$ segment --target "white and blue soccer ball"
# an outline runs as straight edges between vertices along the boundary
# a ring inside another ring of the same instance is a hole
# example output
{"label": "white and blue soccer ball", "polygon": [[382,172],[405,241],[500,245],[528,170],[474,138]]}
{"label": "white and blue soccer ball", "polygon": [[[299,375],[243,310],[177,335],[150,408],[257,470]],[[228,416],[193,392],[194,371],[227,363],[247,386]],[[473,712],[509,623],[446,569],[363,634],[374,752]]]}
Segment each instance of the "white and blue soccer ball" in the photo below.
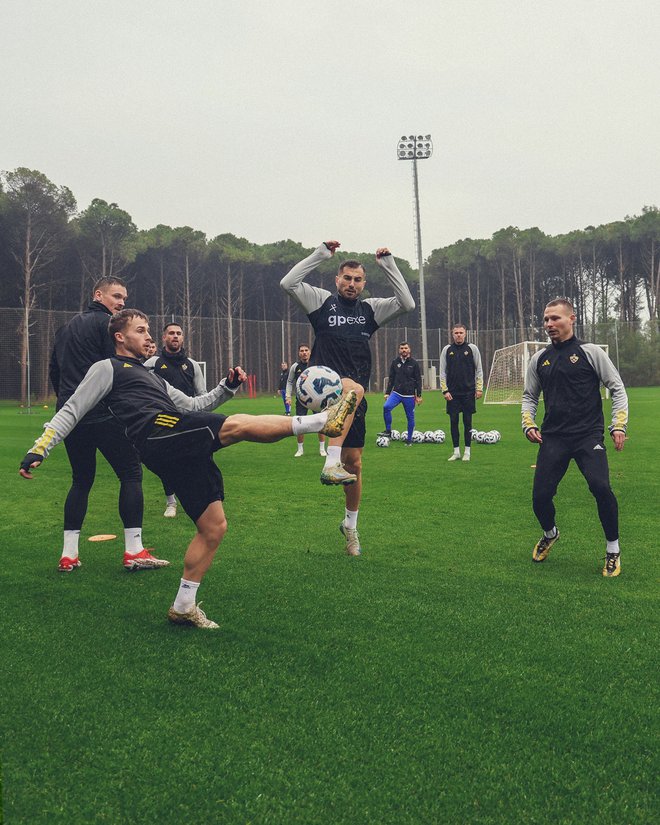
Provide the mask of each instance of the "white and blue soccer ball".
{"label": "white and blue soccer ball", "polygon": [[412,434],[412,442],[415,443],[423,443],[424,441],[424,434],[420,431],[418,430],[414,430]]}
{"label": "white and blue soccer ball", "polygon": [[393,441],[397,441],[401,440],[401,435],[400,431],[393,429],[390,432],[390,439]]}
{"label": "white and blue soccer ball", "polygon": [[492,432],[485,432],[484,435],[483,443],[490,444],[496,443],[497,439],[496,435]]}
{"label": "white and blue soccer ball", "polygon": [[442,429],[438,429],[434,431],[434,439],[436,443],[444,443],[445,439],[445,433]]}
{"label": "white and blue soccer ball", "polygon": [[333,370],[325,366],[311,366],[302,372],[296,383],[296,395],[301,404],[313,412],[319,412],[338,401],[342,393],[342,384],[340,376]]}
{"label": "white and blue soccer ball", "polygon": [[501,440],[501,434],[500,432],[496,430],[492,430],[491,432],[495,437],[495,441],[498,442]]}
{"label": "white and blue soccer ball", "polygon": [[486,433],[483,431],[476,431],[472,438],[473,441],[480,444],[485,443],[485,439]]}
{"label": "white and blue soccer ball", "polygon": [[385,448],[390,446],[390,439],[385,435],[379,434],[376,439],[376,445],[381,448]]}
{"label": "white and blue soccer ball", "polygon": [[434,431],[425,431],[423,434],[423,438],[425,443],[434,443],[435,441],[435,435]]}

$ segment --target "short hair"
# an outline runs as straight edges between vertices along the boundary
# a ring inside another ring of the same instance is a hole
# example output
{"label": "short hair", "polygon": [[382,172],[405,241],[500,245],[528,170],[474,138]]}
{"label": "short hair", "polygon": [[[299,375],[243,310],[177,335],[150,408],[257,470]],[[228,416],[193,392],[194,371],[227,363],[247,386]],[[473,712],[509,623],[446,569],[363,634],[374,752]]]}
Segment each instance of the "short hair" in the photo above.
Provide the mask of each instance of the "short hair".
{"label": "short hair", "polygon": [[309,344],[304,342],[305,343],[300,343],[298,346],[298,350],[299,350],[303,347],[310,349],[310,348]]}
{"label": "short hair", "polygon": [[183,328],[181,324],[177,322],[172,321],[165,324],[163,328],[163,333],[167,331],[167,329],[171,326],[178,326],[182,331],[183,333]]}
{"label": "short hair", "polygon": [[112,276],[104,276],[96,281],[93,288],[92,294],[95,294],[97,291],[116,284],[125,288],[128,288],[125,282],[120,278]]}
{"label": "short hair", "polygon": [[402,341],[399,343],[399,347],[406,346],[410,347],[410,345],[408,341]]}
{"label": "short hair", "polygon": [[552,306],[565,306],[570,310],[571,314],[575,313],[574,307],[570,300],[564,297],[559,297],[550,301],[546,304],[546,308]]}
{"label": "short hair", "polygon": [[458,322],[459,323],[454,323],[451,328],[452,333],[455,329],[460,328],[464,329],[467,333],[467,329],[464,323]]}
{"label": "short hair", "polygon": [[356,260],[350,259],[345,261],[340,264],[337,275],[341,275],[345,268],[361,268],[366,278],[366,271],[364,265],[360,262]]}
{"label": "short hair", "polygon": [[115,340],[115,334],[118,332],[123,332],[126,327],[131,320],[136,317],[142,318],[148,323],[149,319],[147,315],[140,310],[132,308],[124,309],[114,314],[111,318],[108,324],[108,332],[114,344]]}

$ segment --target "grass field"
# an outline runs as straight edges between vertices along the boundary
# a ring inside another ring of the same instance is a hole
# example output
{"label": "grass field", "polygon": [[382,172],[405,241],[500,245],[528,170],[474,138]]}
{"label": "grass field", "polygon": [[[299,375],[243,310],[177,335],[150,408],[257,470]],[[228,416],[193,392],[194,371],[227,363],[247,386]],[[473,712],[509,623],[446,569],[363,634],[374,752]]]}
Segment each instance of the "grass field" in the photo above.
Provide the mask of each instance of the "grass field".
{"label": "grass field", "polygon": [[[16,467],[49,414],[43,409],[29,417],[8,406],[0,409],[4,487],[2,525],[2,771],[6,823],[324,823],[565,823],[657,823],[657,518],[659,491],[660,389],[631,390],[631,434],[622,454],[609,453],[612,481],[621,508],[622,575],[617,579],[602,579],[604,544],[593,500],[573,464],[556,497],[561,538],[544,565],[531,564],[531,549],[540,534],[530,504],[535,449],[519,433],[519,407],[479,407],[474,426],[502,431],[500,444],[474,446],[472,463],[447,463],[450,446],[374,447],[383,396],[372,396],[360,527],[364,556],[346,558],[338,526],[344,508],[342,491],[321,487],[315,436],[307,436],[305,458],[293,460],[294,440],[264,446],[241,444],[218,455],[226,484],[229,533],[198,595],[210,617],[222,624],[217,633],[171,626],[164,617],[177,588],[191,525],[181,512],[176,520],[163,520],[163,491],[155,477],[145,474],[145,542],[173,564],[165,570],[126,575],[121,567],[122,543],[88,544],[88,535],[120,531],[116,481],[102,459],[81,543],[82,568],[70,575],[57,574],[63,501],[68,487],[68,463],[59,446],[30,483],[19,478]],[[420,429],[449,427],[440,396],[430,393],[417,415]],[[230,401],[232,411],[279,412],[279,398]],[[395,426],[402,426],[403,410],[396,409]]]}

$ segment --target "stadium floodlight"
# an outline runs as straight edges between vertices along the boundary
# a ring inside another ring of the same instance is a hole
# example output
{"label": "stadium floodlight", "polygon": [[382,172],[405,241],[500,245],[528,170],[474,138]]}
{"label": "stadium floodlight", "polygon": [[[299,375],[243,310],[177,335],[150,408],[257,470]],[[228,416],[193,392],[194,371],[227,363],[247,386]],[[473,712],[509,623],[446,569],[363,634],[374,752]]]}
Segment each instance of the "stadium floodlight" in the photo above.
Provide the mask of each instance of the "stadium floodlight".
{"label": "stadium floodlight", "polygon": [[423,374],[427,386],[431,385],[430,366],[428,355],[424,278],[421,233],[417,161],[430,158],[433,151],[433,146],[431,135],[404,135],[399,140],[397,146],[397,159],[407,161],[412,161],[413,184],[414,194],[414,206],[416,246],[419,275],[420,315],[421,322]]}

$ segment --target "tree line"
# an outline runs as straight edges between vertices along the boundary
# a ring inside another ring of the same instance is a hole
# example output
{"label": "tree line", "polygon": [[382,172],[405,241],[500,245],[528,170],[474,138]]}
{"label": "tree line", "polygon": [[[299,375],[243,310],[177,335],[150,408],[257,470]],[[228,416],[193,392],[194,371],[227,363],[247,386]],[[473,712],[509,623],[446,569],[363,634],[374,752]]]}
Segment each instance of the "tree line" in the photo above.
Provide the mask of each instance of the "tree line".
{"label": "tree line", "polygon": [[[138,230],[127,210],[99,198],[80,211],[69,187],[54,184],[42,171],[19,168],[0,174],[0,306],[23,308],[22,334],[27,342],[32,309],[81,310],[89,302],[93,283],[102,276],[114,275],[128,281],[130,305],[160,316],[177,318],[189,338],[197,317],[224,318],[239,325],[243,320],[304,320],[300,311],[279,288],[279,281],[289,268],[312,251],[291,239],[260,245],[228,233],[209,238],[196,228],[161,226]],[[511,226],[496,231],[490,239],[465,239],[431,252],[425,264],[425,286],[428,327],[444,329],[459,319],[474,331],[516,328],[522,340],[540,327],[545,301],[563,294],[574,302],[579,325],[596,324],[615,318],[634,326],[644,317],[658,320],[660,288],[660,212],[656,206],[644,206],[640,215],[551,237],[536,227],[521,229]],[[374,264],[373,253],[345,252],[366,265],[369,295],[388,294],[382,271]],[[335,261],[322,265],[310,282],[333,290]],[[396,258],[414,293],[418,290],[418,273],[407,261]]]}

